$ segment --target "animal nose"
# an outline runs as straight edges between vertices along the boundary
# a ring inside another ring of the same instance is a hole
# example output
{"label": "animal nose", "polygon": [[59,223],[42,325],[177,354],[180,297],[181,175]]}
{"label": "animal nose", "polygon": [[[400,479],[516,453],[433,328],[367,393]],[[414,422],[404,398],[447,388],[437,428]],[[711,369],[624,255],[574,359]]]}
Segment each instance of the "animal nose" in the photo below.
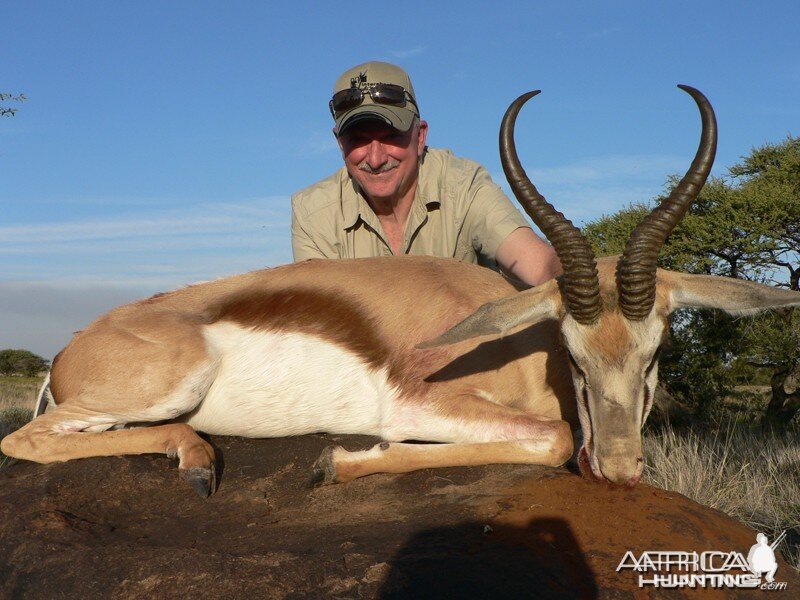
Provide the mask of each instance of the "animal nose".
{"label": "animal nose", "polygon": [[613,483],[623,485],[634,485],[638,482],[642,475],[643,467],[643,457],[634,455],[617,455],[604,458],[598,457],[598,462],[601,473],[607,480]]}

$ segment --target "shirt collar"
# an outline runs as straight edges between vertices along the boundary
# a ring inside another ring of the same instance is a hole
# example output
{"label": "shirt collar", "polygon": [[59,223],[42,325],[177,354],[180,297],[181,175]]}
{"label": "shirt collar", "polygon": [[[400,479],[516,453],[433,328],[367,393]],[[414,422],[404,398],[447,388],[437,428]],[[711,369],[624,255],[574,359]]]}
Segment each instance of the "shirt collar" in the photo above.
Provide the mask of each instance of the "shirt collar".
{"label": "shirt collar", "polygon": [[[343,229],[347,230],[355,227],[360,220],[370,222],[369,216],[374,214],[371,208],[361,192],[359,184],[348,173],[346,167],[342,167],[342,199]],[[427,174],[430,167],[426,168],[425,159],[427,152],[427,147],[421,160],[417,186],[413,205],[409,217],[415,221],[420,222],[426,217],[427,213],[440,207],[440,190],[437,177]],[[367,219],[361,215],[368,215]]]}
{"label": "shirt collar", "polygon": [[350,176],[346,168],[343,168],[342,197],[343,228],[346,230],[355,227],[361,219],[361,215],[366,211],[371,210],[368,204],[360,192],[360,189],[356,181]]}

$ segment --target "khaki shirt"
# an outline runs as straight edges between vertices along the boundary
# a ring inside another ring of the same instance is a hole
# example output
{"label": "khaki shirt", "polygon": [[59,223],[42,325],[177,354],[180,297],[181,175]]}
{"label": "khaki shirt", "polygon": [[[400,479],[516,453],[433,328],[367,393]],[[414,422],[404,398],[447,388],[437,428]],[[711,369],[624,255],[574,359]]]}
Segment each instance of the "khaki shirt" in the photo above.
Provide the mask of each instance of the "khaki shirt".
{"label": "khaki shirt", "polygon": [[[531,226],[480,165],[470,160],[456,157],[449,150],[427,149],[422,161],[414,202],[406,224],[403,246],[405,254],[452,257],[468,262],[493,266],[497,249],[509,234],[517,228]],[[295,194],[292,198],[292,242],[295,262],[311,258],[351,258],[393,255],[378,218],[358,190],[357,186],[344,167],[333,175]]]}

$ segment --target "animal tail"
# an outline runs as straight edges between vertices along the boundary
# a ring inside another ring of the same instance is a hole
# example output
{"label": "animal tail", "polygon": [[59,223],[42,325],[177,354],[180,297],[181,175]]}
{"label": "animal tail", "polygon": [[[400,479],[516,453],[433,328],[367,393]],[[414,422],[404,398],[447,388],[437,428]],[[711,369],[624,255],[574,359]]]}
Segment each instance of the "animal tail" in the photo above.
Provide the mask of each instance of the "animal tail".
{"label": "animal tail", "polygon": [[55,402],[50,389],[50,372],[48,372],[38,394],[33,416],[35,418],[45,413],[48,405],[54,406]]}

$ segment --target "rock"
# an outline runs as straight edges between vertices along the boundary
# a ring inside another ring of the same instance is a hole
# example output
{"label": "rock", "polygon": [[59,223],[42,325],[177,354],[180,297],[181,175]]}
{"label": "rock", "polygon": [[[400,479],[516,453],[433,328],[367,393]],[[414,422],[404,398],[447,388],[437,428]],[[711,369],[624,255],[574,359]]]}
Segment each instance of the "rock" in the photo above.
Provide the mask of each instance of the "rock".
{"label": "rock", "polygon": [[[586,481],[564,469],[511,465],[426,470],[404,475],[376,475],[345,484],[312,489],[305,487],[312,465],[324,446],[337,442],[352,450],[370,446],[373,438],[315,435],[271,440],[213,437],[223,465],[218,493],[203,501],[179,478],[175,463],[161,456],[86,459],[51,465],[16,463],[0,473],[0,596],[18,598],[322,598],[621,598],[665,595],[691,597],[697,590],[640,590],[636,573],[616,570],[628,549],[638,555],[645,550],[738,551],[746,555],[757,533],[719,512],[701,506],[677,494],[642,485],[623,489]],[[800,590],[800,577],[780,559],[775,581],[788,582],[785,597]],[[713,597],[730,598],[735,590],[706,590]]]}

